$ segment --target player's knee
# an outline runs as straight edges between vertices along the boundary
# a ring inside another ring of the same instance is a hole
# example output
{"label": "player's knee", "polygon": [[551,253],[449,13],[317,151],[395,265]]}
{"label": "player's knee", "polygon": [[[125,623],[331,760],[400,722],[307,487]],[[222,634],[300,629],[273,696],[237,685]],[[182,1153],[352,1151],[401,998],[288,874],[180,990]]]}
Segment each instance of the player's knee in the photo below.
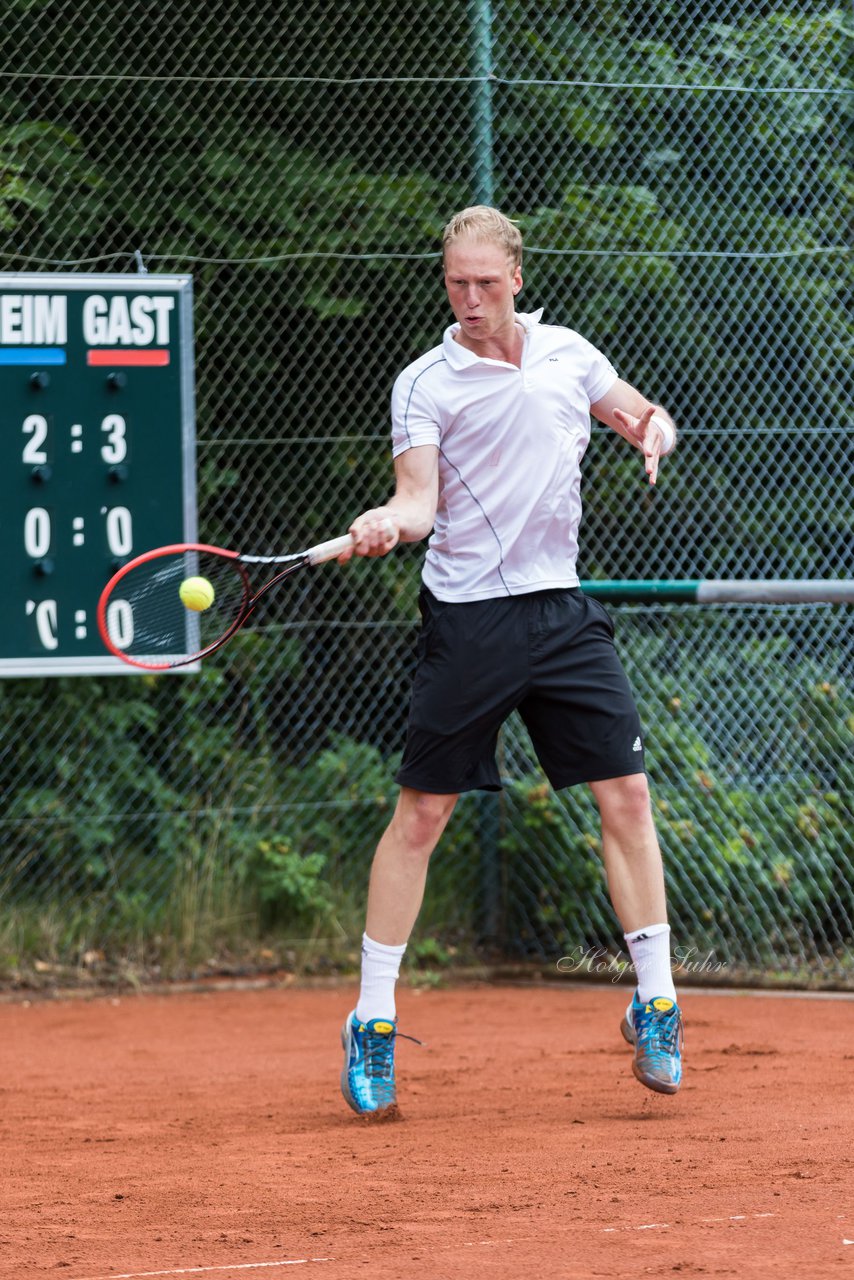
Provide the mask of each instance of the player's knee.
{"label": "player's knee", "polygon": [[457,796],[437,795],[403,790],[401,794],[395,819],[401,830],[405,843],[410,849],[424,852],[428,857],[438,841],[453,810]]}
{"label": "player's knee", "polygon": [[599,784],[595,791],[603,822],[609,826],[632,830],[639,830],[652,822],[650,793],[646,775],[641,773],[611,780],[604,784]]}

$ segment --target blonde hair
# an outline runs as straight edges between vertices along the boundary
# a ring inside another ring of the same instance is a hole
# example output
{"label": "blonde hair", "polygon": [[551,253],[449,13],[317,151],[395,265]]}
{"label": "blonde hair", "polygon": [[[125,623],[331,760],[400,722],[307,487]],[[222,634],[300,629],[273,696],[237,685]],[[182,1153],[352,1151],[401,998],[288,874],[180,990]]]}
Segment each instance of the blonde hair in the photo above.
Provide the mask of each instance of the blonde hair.
{"label": "blonde hair", "polygon": [[517,226],[497,209],[487,206],[479,205],[466,208],[454,215],[443,230],[443,254],[455,241],[466,238],[494,243],[503,247],[514,268],[522,264],[522,236]]}

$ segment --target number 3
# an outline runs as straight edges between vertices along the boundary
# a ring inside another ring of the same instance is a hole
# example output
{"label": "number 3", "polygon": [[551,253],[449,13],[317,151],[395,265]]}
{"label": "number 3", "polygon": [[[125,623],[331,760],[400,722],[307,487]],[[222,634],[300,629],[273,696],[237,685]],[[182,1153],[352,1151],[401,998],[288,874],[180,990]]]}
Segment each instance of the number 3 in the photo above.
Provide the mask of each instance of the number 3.
{"label": "number 3", "polygon": [[101,431],[108,433],[107,441],[101,448],[102,459],[109,464],[116,464],[121,462],[127,457],[126,420],[120,414],[109,414],[102,420]]}

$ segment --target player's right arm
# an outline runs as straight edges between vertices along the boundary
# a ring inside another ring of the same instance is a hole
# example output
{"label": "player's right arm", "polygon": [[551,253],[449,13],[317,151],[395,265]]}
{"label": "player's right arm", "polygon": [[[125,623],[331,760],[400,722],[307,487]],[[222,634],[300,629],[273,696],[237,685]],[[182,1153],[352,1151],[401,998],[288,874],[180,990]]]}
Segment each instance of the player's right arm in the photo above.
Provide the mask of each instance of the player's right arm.
{"label": "player's right arm", "polygon": [[[373,508],[363,513],[352,522],[349,531],[354,540],[354,553],[361,556],[383,556],[399,542],[411,542],[420,540],[429,534],[433,527],[438,501],[438,446],[425,444],[412,447],[399,454],[395,460],[396,485],[394,495],[385,505]],[[349,552],[340,557],[342,563],[351,557]]]}

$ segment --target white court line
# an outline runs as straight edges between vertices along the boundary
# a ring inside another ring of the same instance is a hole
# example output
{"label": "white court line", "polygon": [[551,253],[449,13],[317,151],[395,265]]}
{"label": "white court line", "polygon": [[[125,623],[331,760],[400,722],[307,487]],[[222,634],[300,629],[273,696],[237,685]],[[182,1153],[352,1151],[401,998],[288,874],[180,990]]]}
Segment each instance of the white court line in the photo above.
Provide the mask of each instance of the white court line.
{"label": "white court line", "polygon": [[749,1215],[743,1214],[732,1215],[721,1217],[712,1217],[699,1219],[700,1222],[712,1222],[741,1221],[749,1219],[760,1219],[778,1216],[773,1212],[764,1212],[762,1213],[754,1213]]}
{"label": "white court line", "polygon": [[[711,1217],[698,1219],[683,1223],[682,1226],[691,1226],[697,1223],[736,1222],[771,1218],[778,1215],[772,1212],[748,1214],[738,1214],[721,1217]],[[642,1231],[655,1229],[666,1230],[671,1229],[671,1224],[661,1222],[622,1227],[609,1227],[601,1229],[601,1233],[614,1233],[630,1231]]]}
{"label": "white court line", "polygon": [[469,1242],[463,1242],[462,1247],[494,1246],[515,1243],[514,1239],[506,1239],[502,1240],[485,1240]]}
{"label": "white court line", "polygon": [[334,1261],[329,1258],[308,1258],[303,1259],[272,1261],[249,1263],[237,1263],[189,1267],[174,1269],[119,1274],[113,1273],[107,1276],[85,1277],[80,1280],[149,1280],[154,1277],[164,1277],[205,1274],[211,1274],[215,1272],[276,1268]]}
{"label": "white court line", "polygon": [[655,1229],[669,1229],[670,1224],[666,1223],[650,1223],[627,1227],[610,1227],[601,1229],[603,1233],[615,1233],[623,1231],[630,1231],[634,1230],[641,1231]]}
{"label": "white court line", "polygon": [[[106,1276],[84,1277],[79,1280],[154,1280],[159,1277],[209,1274],[226,1271],[243,1271],[278,1268],[335,1261],[329,1258],[310,1258],[252,1263],[237,1263],[222,1265],[193,1267],[132,1273],[113,1274]],[[724,1217],[704,1218],[695,1221],[710,1223],[716,1222],[743,1221],[749,1219],[766,1219],[778,1215],[766,1212],[749,1215],[740,1214]],[[670,1229],[670,1223],[649,1223],[631,1227],[609,1227],[601,1229],[603,1234],[637,1230]],[[463,1248],[514,1243],[514,1240],[464,1242]],[[854,1240],[842,1238],[842,1246],[854,1245]]]}

